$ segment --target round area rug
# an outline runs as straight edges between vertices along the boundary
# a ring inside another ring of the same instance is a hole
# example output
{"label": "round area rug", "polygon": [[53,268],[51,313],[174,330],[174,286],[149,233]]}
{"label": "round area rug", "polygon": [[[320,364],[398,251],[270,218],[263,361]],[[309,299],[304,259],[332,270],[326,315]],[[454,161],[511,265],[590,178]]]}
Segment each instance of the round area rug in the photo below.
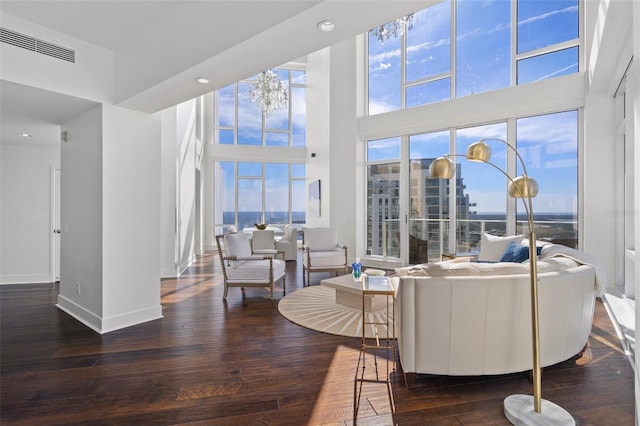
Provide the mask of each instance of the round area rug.
{"label": "round area rug", "polygon": [[[282,298],[278,305],[279,312],[288,320],[298,325],[317,331],[336,335],[362,338],[362,317],[361,310],[335,303],[335,289],[321,285],[316,285],[298,290]],[[367,322],[386,323],[387,312],[384,308],[376,312],[367,313]],[[366,330],[366,338],[375,338],[375,326],[368,324]],[[380,338],[386,337],[387,329],[386,325],[378,325],[378,334]],[[393,318],[390,318],[390,325],[393,326]]]}

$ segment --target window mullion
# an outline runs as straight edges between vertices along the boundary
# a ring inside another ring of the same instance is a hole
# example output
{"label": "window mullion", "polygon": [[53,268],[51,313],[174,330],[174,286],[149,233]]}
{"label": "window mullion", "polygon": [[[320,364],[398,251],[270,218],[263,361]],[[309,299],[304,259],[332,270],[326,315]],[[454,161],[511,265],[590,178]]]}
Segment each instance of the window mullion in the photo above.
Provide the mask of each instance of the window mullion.
{"label": "window mullion", "polygon": [[234,115],[235,113],[234,124],[234,145],[238,145],[238,129],[239,107],[239,86],[237,82],[236,82],[234,86],[235,94],[235,108]]}
{"label": "window mullion", "polygon": [[[451,182],[450,179],[449,195],[448,199],[449,205],[449,229],[448,236],[449,244],[448,251],[451,253],[456,253],[458,244],[457,239],[457,215],[458,183],[458,171]],[[450,141],[449,150],[450,153],[457,154],[456,150],[457,148],[456,129],[452,127],[449,131],[449,137]],[[454,160],[455,162],[458,157],[455,157]]]}
{"label": "window mullion", "polygon": [[407,36],[406,30],[401,36],[401,41],[400,56],[401,54],[400,63],[400,74],[400,90],[401,88],[400,99],[401,109],[406,108],[406,58]]}
{"label": "window mullion", "polygon": [[517,79],[517,15],[518,0],[511,0],[511,31],[510,38],[511,36],[510,69],[510,86],[512,87],[516,85]]}
{"label": "window mullion", "polygon": [[456,95],[456,87],[457,73],[455,72],[456,68],[457,41],[456,37],[457,27],[457,0],[451,0],[451,15],[450,38],[451,42],[450,61],[450,67],[449,71],[450,79],[450,99],[455,99]]}

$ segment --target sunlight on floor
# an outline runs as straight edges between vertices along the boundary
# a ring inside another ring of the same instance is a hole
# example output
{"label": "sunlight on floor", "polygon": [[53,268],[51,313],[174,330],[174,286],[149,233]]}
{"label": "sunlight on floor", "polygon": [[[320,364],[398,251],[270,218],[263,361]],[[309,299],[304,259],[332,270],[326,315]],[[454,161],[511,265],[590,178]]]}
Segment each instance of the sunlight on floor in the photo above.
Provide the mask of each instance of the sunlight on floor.
{"label": "sunlight on floor", "polygon": [[[333,422],[340,422],[353,417],[354,381],[360,350],[339,345],[326,373],[324,382],[318,395],[314,409],[307,424],[329,424]],[[363,390],[359,411],[358,419],[376,416],[391,416],[391,407],[387,391],[387,387],[383,384],[368,384]],[[334,418],[327,418],[327,406],[333,407]]]}
{"label": "sunlight on floor", "polygon": [[204,275],[200,276],[196,275],[189,275],[188,277],[175,279],[173,283],[169,284],[171,280],[163,280],[162,288],[161,303],[163,304],[178,303],[203,293],[209,291],[218,285],[212,280],[210,275]]}

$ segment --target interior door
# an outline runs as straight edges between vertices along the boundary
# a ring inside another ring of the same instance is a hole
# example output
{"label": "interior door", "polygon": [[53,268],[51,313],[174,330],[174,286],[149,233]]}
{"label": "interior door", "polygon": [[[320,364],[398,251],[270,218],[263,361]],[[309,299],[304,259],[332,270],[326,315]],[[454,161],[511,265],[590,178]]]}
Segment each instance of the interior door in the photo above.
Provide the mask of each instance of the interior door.
{"label": "interior door", "polygon": [[57,168],[53,170],[53,181],[52,188],[53,186],[52,203],[52,238],[53,242],[52,245],[53,249],[52,262],[53,265],[52,280],[56,282],[60,281],[60,253],[61,227],[60,186],[61,169]]}

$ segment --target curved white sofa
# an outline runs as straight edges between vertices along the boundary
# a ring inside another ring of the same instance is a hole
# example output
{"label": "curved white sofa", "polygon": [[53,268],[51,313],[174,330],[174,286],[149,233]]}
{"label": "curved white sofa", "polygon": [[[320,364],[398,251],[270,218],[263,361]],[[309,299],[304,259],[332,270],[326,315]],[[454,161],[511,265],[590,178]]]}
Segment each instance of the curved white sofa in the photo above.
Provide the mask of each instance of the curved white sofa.
{"label": "curved white sofa", "polygon": [[[415,267],[397,271],[401,276],[394,279],[397,285],[396,314],[396,333],[401,364],[407,386],[411,387],[416,374],[465,375],[487,375],[513,373],[532,369],[532,350],[529,264],[525,263],[458,263],[442,262],[426,265],[418,272]],[[565,257],[538,260],[538,284],[541,366],[545,367],[568,359],[581,352],[586,344],[591,331],[597,288],[595,268]]]}

